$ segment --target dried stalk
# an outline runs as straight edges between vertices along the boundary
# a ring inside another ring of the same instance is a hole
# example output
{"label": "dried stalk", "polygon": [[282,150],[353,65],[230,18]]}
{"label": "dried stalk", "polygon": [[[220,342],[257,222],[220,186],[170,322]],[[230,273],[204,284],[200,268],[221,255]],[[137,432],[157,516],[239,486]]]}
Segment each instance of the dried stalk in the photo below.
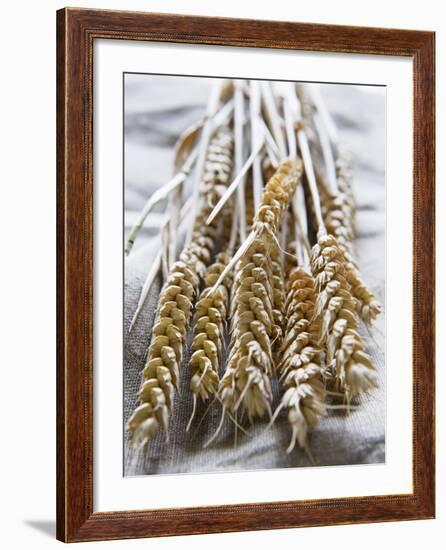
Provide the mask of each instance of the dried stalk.
{"label": "dried stalk", "polygon": [[128,422],[128,428],[132,435],[132,444],[138,447],[144,446],[160,428],[167,430],[170,411],[173,403],[174,390],[178,389],[179,371],[194,298],[198,290],[200,277],[204,275],[205,266],[209,261],[215,235],[215,228],[211,226],[204,226],[204,218],[210,207],[203,207],[204,211],[197,218],[191,242],[183,251],[178,262],[174,263],[160,295],[155,324],[152,330],[152,337],[145,366],[143,372],[143,381],[138,395],[140,404],[135,410]]}
{"label": "dried stalk", "polygon": [[213,289],[221,274],[231,259],[238,232],[238,219],[235,215],[233,202],[226,206],[222,222],[221,240],[226,248],[216,256],[212,264],[207,268],[204,280],[205,285],[196,304],[195,315],[194,337],[191,347],[192,354],[188,364],[192,374],[190,384],[193,400],[193,411],[186,430],[188,430],[194,418],[198,397],[204,402],[215,395],[218,389],[220,364],[222,360],[225,328],[228,319],[230,292],[232,281],[232,275],[228,274],[214,290]]}
{"label": "dried stalk", "polygon": [[335,196],[338,192],[338,187],[336,175],[336,164],[333,156],[333,152],[327,131],[319,114],[317,113],[313,115],[313,120],[317,134],[318,135],[324,161],[330,193]]}
{"label": "dried stalk", "polygon": [[[318,240],[312,251],[311,262],[311,269],[318,295],[313,319],[320,324],[319,344],[327,346],[327,377],[333,375],[336,389],[344,394],[348,405],[354,396],[369,390],[377,385],[376,373],[370,358],[365,352],[362,339],[356,331],[358,324],[358,315],[356,309],[356,303],[351,292],[351,287],[347,279],[347,262],[343,251],[333,235],[328,235],[325,227],[320,204],[320,199],[307,139],[300,119],[298,119],[299,126],[297,131],[299,146],[301,150],[315,214],[318,226]],[[354,339],[352,334],[348,330],[355,330]],[[311,115],[307,112],[307,118]]]}
{"label": "dried stalk", "polygon": [[233,160],[233,134],[227,126],[223,126],[217,132],[210,142],[207,150],[207,154],[204,167],[204,172],[200,188],[200,195],[205,198],[209,207],[214,208],[221,198],[227,191],[232,172]]}
{"label": "dried stalk", "polygon": [[354,248],[352,241],[355,234],[355,206],[354,199],[351,187],[351,176],[350,161],[346,153],[339,147],[339,153],[336,164],[338,187],[343,199],[343,204],[344,220],[350,231],[351,254],[346,255],[348,260],[347,271],[348,269],[347,278],[352,288],[352,292],[357,302],[357,310],[363,321],[369,326],[381,312],[381,305],[374,294],[362,279],[360,273],[355,257]]}
{"label": "dried stalk", "polygon": [[344,393],[347,403],[355,396],[377,386],[377,379],[375,370],[370,357],[365,352],[362,339],[357,331],[358,323],[358,315],[356,309],[356,305],[351,293],[351,288],[347,280],[346,259],[335,238],[331,235],[320,235],[317,243],[313,248],[311,263],[311,267],[317,293],[317,297],[314,317],[320,324],[319,343],[326,343],[328,376],[333,375],[336,391]]}
{"label": "dried stalk", "polygon": [[313,118],[314,110],[311,99],[308,93],[308,87],[301,83],[296,83],[295,88],[300,104],[301,114],[303,126],[310,128],[311,124]]}
{"label": "dried stalk", "polygon": [[281,327],[275,323],[274,312],[275,306],[272,257],[278,253],[277,234],[282,214],[288,207],[302,172],[301,162],[286,161],[282,163],[274,176],[268,183],[262,196],[261,206],[255,217],[249,245],[236,267],[233,289],[231,335],[231,350],[228,360],[225,374],[220,382],[218,394],[224,410],[235,415],[241,405],[250,420],[267,412],[271,415],[271,395],[270,378],[274,370],[272,350],[273,343],[281,335]]}
{"label": "dried stalk", "polygon": [[[325,385],[323,380],[322,351],[318,344],[319,327],[313,318],[316,298],[313,277],[303,266],[307,264],[308,257],[302,244],[307,238],[306,215],[302,184],[293,196],[292,207],[293,214],[289,213],[288,228],[290,246],[288,248],[294,251],[298,259],[298,267],[291,266],[289,257],[286,271],[287,279],[287,294],[285,306],[285,320],[284,335],[281,351],[281,360],[277,368],[280,380],[285,390],[274,416],[275,418],[282,409],[286,409],[289,423],[292,431],[287,453],[293,450],[297,441],[300,447],[307,448],[307,436],[309,428],[317,426],[320,417],[326,414],[325,397],[326,399]],[[297,144],[293,121],[292,109],[285,90],[284,99],[284,110],[290,158],[294,158],[297,153]],[[290,237],[294,234],[296,240],[293,243]]]}
{"label": "dried stalk", "polygon": [[[251,137],[251,150],[254,150],[257,144],[258,136],[263,134],[261,114],[261,95],[258,81],[252,80],[250,83],[250,115]],[[260,156],[258,154],[254,159],[252,168],[253,194],[254,207],[257,211],[259,207],[264,184],[262,175],[261,160]]]}
{"label": "dried stalk", "polygon": [[128,422],[128,430],[132,433],[131,442],[137,447],[145,446],[160,428],[167,430],[169,417],[175,391],[178,387],[179,372],[194,299],[198,291],[200,279],[204,277],[206,268],[210,260],[216,234],[216,222],[206,226],[205,221],[213,205],[217,202],[223,187],[229,183],[232,166],[233,138],[228,129],[224,127],[219,130],[210,143],[205,161],[205,169],[202,186],[205,202],[195,220],[190,242],[186,244],[178,262],[174,263],[161,292],[146,363],[143,372],[143,380],[139,395],[140,404],[135,410]]}
{"label": "dried stalk", "polygon": [[[169,268],[175,260],[177,252],[178,219],[181,203],[182,183],[170,193],[168,208],[171,213],[171,218],[169,222]],[[183,156],[187,154],[195,144],[200,128],[206,123],[206,117],[202,117],[204,118],[196,125],[188,129],[180,138],[175,148],[175,168],[178,169],[179,165],[182,161]],[[216,131],[218,128],[227,124],[234,108],[234,101],[230,100],[222,106],[220,110],[214,115],[211,121],[213,126],[211,131]],[[223,102],[225,97],[232,92],[232,84],[224,84],[221,90],[221,99]],[[205,164],[205,178],[207,173]],[[209,157],[209,149],[208,151],[208,159]]]}
{"label": "dried stalk", "polygon": [[339,137],[337,129],[335,124],[328,110],[320,92],[319,86],[312,85],[310,89],[310,94],[311,99],[322,119],[324,125],[329,136],[329,138],[334,147],[337,148],[339,143]]}
{"label": "dried stalk", "polygon": [[261,88],[263,108],[264,108],[266,118],[270,127],[275,142],[278,148],[280,158],[283,159],[286,157],[286,146],[284,137],[280,122],[281,120],[277,108],[273,94],[271,83],[263,80],[260,84]]}
{"label": "dried stalk", "polygon": [[370,325],[381,312],[381,305],[373,293],[362,279],[357,261],[353,242],[355,234],[355,205],[350,183],[351,175],[349,160],[345,152],[340,150],[336,165],[339,193],[334,196],[327,193],[323,196],[322,203],[323,216],[328,233],[336,237],[337,241],[345,256],[346,262],[347,280],[351,287],[351,291],[356,303],[357,312],[366,324]]}
{"label": "dried stalk", "polygon": [[222,357],[222,351],[224,339],[224,330],[229,309],[229,300],[232,278],[229,274],[218,287],[216,291],[210,292],[221,273],[230,260],[231,256],[229,252],[225,251],[218,254],[214,262],[208,267],[205,277],[205,286],[196,305],[195,318],[194,337],[191,347],[192,354],[189,363],[192,375],[190,383],[190,387],[193,397],[193,411],[188,427],[189,428],[195,413],[198,396],[204,402],[217,393],[219,379],[219,368]]}
{"label": "dried stalk", "polygon": [[[195,219],[199,210],[200,194],[200,188],[203,177],[206,177],[206,164],[208,160],[208,148],[212,138],[214,127],[213,129],[212,118],[218,109],[219,102],[221,102],[227,86],[222,82],[216,81],[213,86],[206,109],[205,121],[202,130],[198,150],[198,156],[195,168],[194,177],[194,183],[192,192],[193,200],[193,213]],[[192,236],[192,225],[186,236],[186,244],[190,243]]]}
{"label": "dried stalk", "polygon": [[[289,218],[294,220],[294,227],[290,234],[294,233],[297,240],[293,242],[298,265],[303,265],[307,263],[307,253],[309,258],[311,248],[308,239],[308,226],[305,205],[305,198],[303,185],[299,185],[292,199],[292,216]],[[293,88],[286,84],[282,85],[281,90],[289,155],[291,159],[297,158],[297,149],[296,128],[299,128],[299,105],[295,98]],[[307,172],[311,170],[311,166],[306,167]],[[307,163],[308,166],[308,158],[305,158]],[[300,145],[301,150],[303,145]]]}
{"label": "dried stalk", "polygon": [[[234,83],[234,100],[235,104],[234,121],[235,150],[234,159],[234,163],[235,173],[239,175],[243,167],[244,161],[244,116],[244,97],[242,88],[243,82],[236,80]],[[238,203],[240,241],[246,240],[246,222],[244,205],[245,203],[245,177],[243,174],[237,187],[237,199]]]}
{"label": "dried stalk", "polygon": [[[351,291],[356,301],[356,308],[363,321],[369,326],[381,312],[381,305],[373,293],[362,279],[359,268],[356,261],[353,241],[355,234],[355,215],[356,211],[351,184],[351,168],[349,156],[340,144],[338,134],[333,120],[327,109],[318,89],[314,87],[311,96],[307,94],[302,86],[298,85],[297,89],[303,105],[303,109],[307,111],[307,118],[311,118],[312,100],[319,113],[313,117],[319,136],[324,157],[326,164],[329,183],[328,195],[322,203],[324,211],[324,220],[328,233],[334,235],[343,251],[347,262],[347,279],[351,287]],[[333,160],[330,142],[334,145],[337,155],[336,164]]]}
{"label": "dried stalk", "polygon": [[287,296],[285,308],[285,334],[281,350],[282,358],[277,368],[280,379],[285,388],[285,392],[276,411],[275,416],[284,408],[288,411],[288,420],[291,426],[292,432],[291,440],[287,452],[291,452],[297,441],[300,446],[306,448],[308,429],[317,425],[320,417],[326,415],[325,398],[325,388],[322,378],[323,370],[321,362],[321,349],[318,343],[319,328],[313,319],[316,299],[312,276],[302,267],[295,267],[287,276]]}

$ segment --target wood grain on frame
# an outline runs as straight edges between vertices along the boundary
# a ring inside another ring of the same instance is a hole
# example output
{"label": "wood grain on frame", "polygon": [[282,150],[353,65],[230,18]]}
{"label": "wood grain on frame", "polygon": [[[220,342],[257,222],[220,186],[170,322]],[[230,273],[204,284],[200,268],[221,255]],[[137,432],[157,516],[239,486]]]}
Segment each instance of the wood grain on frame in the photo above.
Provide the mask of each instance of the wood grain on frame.
{"label": "wood grain on frame", "polygon": [[[432,32],[170,15],[66,8],[57,12],[57,538],[64,541],[83,541],[265,529],[432,518],[435,507],[434,440],[434,202],[435,147],[434,142],[435,36]],[[241,46],[265,48],[405,56],[413,58],[414,87],[413,276],[413,494],[393,495],[173,509],[93,513],[93,398],[92,389],[93,367],[93,163],[92,134],[93,42],[96,38]]]}

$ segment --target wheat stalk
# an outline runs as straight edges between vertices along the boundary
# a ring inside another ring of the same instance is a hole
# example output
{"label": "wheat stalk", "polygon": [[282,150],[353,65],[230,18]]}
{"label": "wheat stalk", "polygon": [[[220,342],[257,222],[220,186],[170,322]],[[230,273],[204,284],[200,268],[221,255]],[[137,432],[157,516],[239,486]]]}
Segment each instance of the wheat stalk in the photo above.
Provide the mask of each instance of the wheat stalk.
{"label": "wheat stalk", "polygon": [[[322,202],[324,213],[324,221],[328,233],[334,235],[346,258],[347,278],[351,288],[351,292],[355,300],[358,313],[366,325],[370,325],[381,312],[381,305],[373,293],[362,279],[359,268],[356,261],[353,240],[355,236],[355,222],[356,208],[351,184],[352,178],[350,157],[340,143],[334,123],[317,89],[313,89],[313,93],[311,99],[302,85],[297,85],[297,90],[301,100],[304,113],[304,119],[308,125],[313,118],[319,135],[330,183]],[[335,166],[333,166],[330,141],[334,143],[337,156]],[[318,113],[314,114],[312,101],[318,109]]]}
{"label": "wheat stalk", "polygon": [[277,368],[278,373],[285,390],[275,416],[284,408],[288,411],[288,418],[292,431],[291,440],[287,452],[291,452],[297,442],[302,447],[306,447],[308,429],[317,425],[320,417],[326,415],[325,399],[326,395],[325,388],[322,378],[321,351],[318,341],[319,328],[313,319],[316,299],[312,276],[302,267],[294,267],[288,275],[287,282],[287,295],[285,307],[285,333],[281,350],[282,358]]}
{"label": "wheat stalk", "polygon": [[[298,125],[297,133],[299,145],[301,150],[318,228],[317,242],[313,248],[311,256],[311,268],[317,294],[314,318],[320,325],[319,344],[327,346],[327,376],[334,375],[336,388],[344,394],[348,405],[353,397],[368,390],[377,385],[376,373],[370,357],[365,353],[362,339],[356,331],[358,324],[358,315],[350,284],[347,279],[348,273],[348,263],[341,247],[334,236],[327,233],[323,218],[318,189],[307,138],[303,125]],[[307,120],[310,116],[310,107],[307,102]],[[352,333],[347,333],[347,329],[355,331],[354,339]],[[300,123],[301,119],[295,121]]]}
{"label": "wheat stalk", "polygon": [[197,217],[196,227],[193,233],[191,243],[182,251],[179,261],[175,262],[171,268],[167,279],[161,292],[146,363],[142,373],[143,379],[138,396],[140,404],[135,410],[128,422],[128,428],[132,435],[132,443],[137,447],[144,446],[159,428],[167,429],[169,415],[173,402],[174,390],[178,389],[179,371],[194,297],[198,291],[200,276],[204,274],[205,266],[209,261],[215,235],[215,228],[211,226],[204,226],[204,220],[210,207],[203,207],[204,212]]}
{"label": "wheat stalk", "polygon": [[362,339],[357,331],[358,323],[358,315],[356,309],[356,304],[351,293],[351,288],[348,282],[345,256],[333,235],[320,234],[317,243],[313,248],[311,262],[311,268],[315,283],[315,287],[318,294],[313,318],[320,323],[319,343],[326,343],[328,375],[334,375],[334,381],[337,391],[344,393],[347,403],[355,396],[377,386],[377,379],[375,370],[370,357],[365,352]]}
{"label": "wheat stalk", "polygon": [[311,122],[313,118],[314,112],[314,108],[306,85],[302,83],[296,83],[295,88],[299,101],[301,109],[302,122],[304,126],[308,128],[311,126]]}
{"label": "wheat stalk", "polygon": [[172,407],[175,389],[178,389],[179,370],[182,359],[194,299],[199,289],[200,278],[204,278],[206,267],[210,261],[216,234],[216,221],[206,226],[205,221],[230,178],[232,166],[233,140],[232,135],[227,127],[221,127],[210,141],[204,165],[204,172],[201,192],[205,200],[195,220],[190,240],[183,250],[178,261],[173,264],[160,295],[146,363],[142,375],[142,383],[138,396],[140,404],[135,410],[127,425],[133,446],[140,447],[145,446],[160,428],[167,430],[170,411]]}
{"label": "wheat stalk", "polygon": [[[347,278],[352,288],[352,292],[357,301],[357,310],[363,320],[366,324],[370,325],[373,321],[381,312],[381,306],[375,295],[368,287],[361,277],[359,269],[355,259],[354,248],[352,243],[352,254],[347,256],[348,262],[347,270],[348,268]],[[336,163],[337,179],[339,190],[342,194],[345,214],[344,217],[345,223],[349,225],[351,239],[353,239],[355,234],[355,206],[353,194],[351,187],[351,169],[350,158],[342,148],[338,148],[338,157]]]}
{"label": "wheat stalk", "polygon": [[200,195],[206,199],[207,203],[212,209],[218,202],[227,189],[232,172],[233,160],[233,135],[231,131],[227,126],[223,126],[215,135],[210,142],[208,148],[204,168],[204,172],[200,188]]}
{"label": "wheat stalk", "polygon": [[240,175],[244,162],[244,138],[245,106],[243,90],[243,81],[237,80],[234,83],[234,100],[235,104],[234,111],[234,134],[235,138],[234,167],[235,171],[241,179],[237,187],[237,195],[239,224],[240,241],[246,240],[246,228],[245,207],[245,177]]}
{"label": "wheat stalk", "polygon": [[215,261],[207,269],[205,277],[205,287],[201,293],[196,305],[195,318],[194,337],[191,347],[192,354],[190,358],[189,365],[191,372],[190,388],[193,396],[193,411],[187,428],[189,428],[195,413],[198,396],[204,402],[217,393],[219,378],[219,368],[222,357],[222,349],[224,341],[224,329],[229,308],[229,300],[232,278],[230,274],[220,283],[215,291],[210,291],[230,260],[231,256],[228,250],[217,254]]}
{"label": "wheat stalk", "polygon": [[[206,177],[206,164],[209,160],[208,155],[210,146],[212,142],[213,129],[212,120],[217,111],[223,95],[224,86],[223,81],[216,80],[213,84],[206,108],[205,120],[200,135],[200,140],[198,146],[198,156],[195,168],[192,192],[193,202],[193,219],[197,217],[199,211],[200,195],[200,188],[204,177]],[[186,235],[185,245],[190,243],[192,237],[193,225],[191,225]]]}
{"label": "wheat stalk", "polygon": [[262,81],[260,84],[262,99],[265,115],[275,143],[278,149],[279,157],[282,159],[286,157],[286,145],[281,124],[281,120],[273,94],[273,89],[271,83],[267,81]]}
{"label": "wheat stalk", "polygon": [[[255,149],[257,142],[257,136],[262,133],[261,104],[261,95],[258,81],[252,80],[250,83],[250,116],[251,138],[251,150]],[[258,154],[254,160],[252,168],[253,194],[253,200],[255,209],[258,209],[260,205],[261,195],[264,183],[263,180],[261,164],[261,158]]]}
{"label": "wheat stalk", "polygon": [[255,217],[252,232],[253,240],[237,264],[234,279],[231,316],[231,349],[225,373],[219,384],[218,394],[223,406],[223,410],[235,414],[241,405],[251,420],[256,416],[263,416],[267,410],[271,416],[271,392],[270,379],[274,369],[272,346],[281,333],[281,326],[277,325],[274,315],[275,304],[273,276],[274,270],[272,258],[278,254],[277,234],[282,213],[287,209],[302,171],[301,162],[285,161],[279,167],[277,171],[267,184],[261,199],[261,205]]}
{"label": "wheat stalk", "polygon": [[357,312],[366,324],[370,325],[381,312],[381,306],[376,297],[363,280],[357,262],[353,241],[355,234],[355,205],[351,185],[351,172],[349,159],[346,153],[341,148],[336,162],[337,181],[339,192],[335,195],[331,195],[326,190],[322,199],[322,207],[324,220],[327,231],[335,237],[344,254],[346,261],[346,277],[351,289],[352,294],[355,299]]}
{"label": "wheat stalk", "polygon": [[[287,410],[288,421],[291,427],[291,439],[286,453],[291,453],[297,441],[299,446],[307,449],[307,436],[309,428],[317,425],[320,417],[326,414],[325,399],[326,395],[321,361],[322,351],[317,343],[319,328],[314,320],[315,292],[313,278],[303,266],[309,257],[303,245],[306,238],[306,211],[302,184],[293,196],[292,205],[292,212],[288,212],[284,222],[283,238],[285,243],[289,242],[288,249],[298,260],[298,267],[291,263],[291,254],[287,255],[285,262],[285,271],[287,278],[286,291],[284,336],[281,348],[281,359],[277,367],[280,380],[285,389],[281,401],[274,414],[273,421],[283,408]],[[289,89],[283,88],[283,104],[289,153],[292,158],[297,155],[297,143],[293,120],[293,106],[289,99]],[[299,113],[294,103],[294,116]],[[296,240],[292,240],[293,235]]]}

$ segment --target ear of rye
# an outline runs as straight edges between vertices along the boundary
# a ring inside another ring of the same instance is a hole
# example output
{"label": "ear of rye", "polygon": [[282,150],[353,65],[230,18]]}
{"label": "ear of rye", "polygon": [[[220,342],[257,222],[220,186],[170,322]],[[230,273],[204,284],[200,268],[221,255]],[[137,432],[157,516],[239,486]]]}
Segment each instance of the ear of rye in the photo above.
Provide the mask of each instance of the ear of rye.
{"label": "ear of rye", "polygon": [[327,377],[332,378],[334,390],[344,394],[347,404],[354,397],[378,385],[376,372],[370,357],[365,352],[361,336],[357,331],[359,318],[356,309],[356,305],[347,279],[346,262],[345,257],[335,238],[331,235],[321,235],[313,249],[311,264],[312,273],[315,281],[317,296],[314,318],[320,323],[319,343],[326,346],[327,352]]}
{"label": "ear of rye", "polygon": [[204,202],[196,217],[190,241],[186,244],[178,261],[173,264],[160,295],[146,363],[142,373],[142,383],[138,396],[139,404],[127,424],[133,446],[144,447],[160,428],[167,430],[175,392],[178,387],[180,370],[193,304],[199,288],[200,280],[205,274],[206,266],[210,261],[216,234],[216,224],[206,225],[205,221],[215,203],[228,184],[232,170],[233,144],[232,134],[227,127],[221,127],[210,141],[205,161],[203,178],[200,187],[200,194]]}
{"label": "ear of rye", "polygon": [[231,314],[231,349],[224,376],[220,382],[218,393],[224,409],[234,416],[240,407],[246,412],[249,419],[269,413],[271,416],[271,393],[270,378],[274,371],[273,344],[281,334],[280,320],[276,314],[278,300],[275,296],[274,275],[274,262],[277,257],[277,235],[282,214],[288,207],[302,173],[301,161],[285,161],[279,167],[275,174],[267,184],[261,199],[261,205],[255,216],[252,232],[254,238],[240,259],[235,269]]}
{"label": "ear of rye", "polygon": [[279,408],[286,410],[289,423],[292,431],[291,440],[287,452],[291,452],[297,442],[301,448],[307,446],[307,436],[309,429],[317,425],[320,417],[326,414],[325,400],[326,396],[325,387],[323,380],[322,351],[318,343],[318,337],[319,327],[314,318],[314,312],[316,296],[312,276],[302,267],[294,267],[288,275],[285,316],[286,320],[284,337],[281,352],[281,359],[277,370],[284,389]]}

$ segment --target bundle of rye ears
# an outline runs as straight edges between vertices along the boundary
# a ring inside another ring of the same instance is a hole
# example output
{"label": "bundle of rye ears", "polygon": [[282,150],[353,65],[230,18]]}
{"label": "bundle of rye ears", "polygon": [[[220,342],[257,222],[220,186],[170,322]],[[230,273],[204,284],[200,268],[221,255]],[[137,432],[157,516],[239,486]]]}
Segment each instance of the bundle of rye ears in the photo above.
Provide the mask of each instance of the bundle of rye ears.
{"label": "bundle of rye ears", "polygon": [[[144,448],[159,430],[167,431],[182,369],[189,369],[193,407],[187,429],[197,420],[200,401],[205,404],[216,398],[222,409],[220,424],[206,445],[216,438],[227,417],[236,424],[267,415],[272,424],[279,414],[286,414],[292,432],[288,453],[297,445],[307,450],[307,434],[332,407],[350,408],[351,399],[378,386],[375,368],[358,331],[361,321],[369,328],[380,311],[380,304],[362,279],[355,253],[355,209],[350,158],[339,142],[337,130],[317,88],[302,84],[259,81],[218,81],[212,90],[204,117],[181,136],[175,149],[175,176],[151,196],[127,238],[125,253],[129,254],[139,231],[156,202],[167,199],[165,217],[160,230],[161,248],[145,281],[130,329],[134,326],[154,279],[162,274],[163,280],[138,397],[139,402],[127,424],[132,445]],[[271,378],[279,379],[282,393],[279,406],[272,410]],[[183,183],[191,177],[193,193],[187,200],[183,198]],[[188,362],[182,359],[188,341],[192,341]],[[327,403],[327,395],[340,397],[340,405]]]}

